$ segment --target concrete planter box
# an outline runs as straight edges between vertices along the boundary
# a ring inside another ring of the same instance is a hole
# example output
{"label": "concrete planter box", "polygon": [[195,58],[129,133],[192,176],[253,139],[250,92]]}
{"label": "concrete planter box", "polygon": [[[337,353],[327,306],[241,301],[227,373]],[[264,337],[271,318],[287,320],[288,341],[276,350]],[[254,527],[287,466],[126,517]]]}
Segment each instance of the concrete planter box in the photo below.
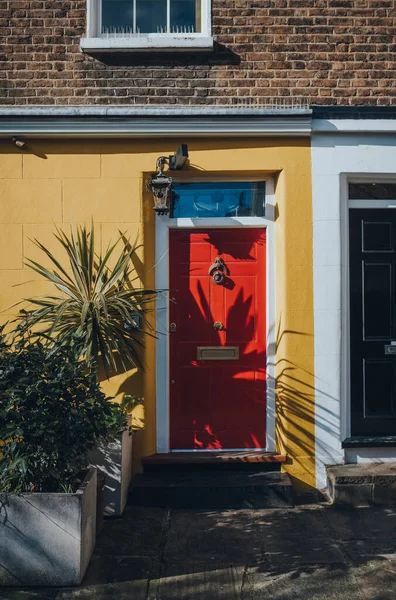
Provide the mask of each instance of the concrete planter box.
{"label": "concrete planter box", "polygon": [[90,469],[78,490],[74,493],[46,493],[0,494],[0,586],[71,586],[80,584],[90,561],[95,544],[96,524],[96,503],[97,477],[95,469]]}
{"label": "concrete planter box", "polygon": [[118,516],[122,515],[127,501],[128,489],[131,481],[132,471],[132,437],[126,429],[123,433],[110,442],[102,443],[88,454],[89,465],[95,467],[106,474],[106,483],[103,491],[104,495],[104,515],[109,516]]}

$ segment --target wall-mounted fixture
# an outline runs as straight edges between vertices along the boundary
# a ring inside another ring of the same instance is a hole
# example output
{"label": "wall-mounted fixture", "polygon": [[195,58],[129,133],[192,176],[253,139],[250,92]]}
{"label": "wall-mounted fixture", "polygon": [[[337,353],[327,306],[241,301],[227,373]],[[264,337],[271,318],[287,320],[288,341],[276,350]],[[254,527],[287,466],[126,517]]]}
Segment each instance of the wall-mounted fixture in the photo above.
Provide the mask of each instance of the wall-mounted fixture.
{"label": "wall-mounted fixture", "polygon": [[13,136],[12,141],[18,148],[23,149],[26,145],[27,144],[23,141]]}
{"label": "wall-mounted fixture", "polygon": [[182,169],[185,165],[188,159],[188,148],[186,144],[181,144],[177,150],[173,155],[169,156],[169,170],[178,170]]}
{"label": "wall-mounted fixture", "polygon": [[186,144],[181,144],[176,152],[168,157],[162,156],[157,159],[156,164],[156,174],[146,181],[147,191],[151,191],[153,195],[154,205],[155,212],[159,215],[164,215],[170,212],[172,196],[172,177],[165,175],[163,170],[166,163],[168,162],[169,170],[179,170],[183,168],[188,159],[188,149]]}

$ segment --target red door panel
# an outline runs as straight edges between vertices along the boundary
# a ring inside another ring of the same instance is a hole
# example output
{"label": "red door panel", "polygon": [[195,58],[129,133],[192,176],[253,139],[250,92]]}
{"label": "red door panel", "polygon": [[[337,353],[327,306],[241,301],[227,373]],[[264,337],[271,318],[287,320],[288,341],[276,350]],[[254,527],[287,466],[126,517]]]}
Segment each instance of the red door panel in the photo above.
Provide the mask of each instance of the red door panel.
{"label": "red door panel", "polygon": [[[176,299],[170,303],[170,323],[175,323],[176,331],[170,333],[170,431],[171,449],[207,449],[266,448],[266,232],[262,229],[235,229],[199,230],[170,230],[170,296]],[[197,360],[197,346],[238,346],[239,360]],[[208,270],[219,255],[230,272],[220,285],[213,282]],[[223,324],[224,330],[216,331],[213,326],[217,320]]]}

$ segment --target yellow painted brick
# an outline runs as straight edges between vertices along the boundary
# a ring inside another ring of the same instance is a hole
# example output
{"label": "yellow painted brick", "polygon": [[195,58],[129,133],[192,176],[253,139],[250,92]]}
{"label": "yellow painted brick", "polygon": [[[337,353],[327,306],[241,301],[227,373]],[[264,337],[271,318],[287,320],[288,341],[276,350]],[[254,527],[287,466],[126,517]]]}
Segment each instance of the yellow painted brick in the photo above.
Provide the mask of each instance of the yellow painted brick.
{"label": "yellow painted brick", "polygon": [[193,140],[188,143],[190,164],[193,168],[208,171],[226,172],[263,171],[278,171],[282,169],[298,155],[296,149],[303,149],[302,154],[309,156],[309,142],[297,140],[292,143],[288,140],[260,139],[229,138],[225,141],[219,138],[212,140]]}
{"label": "yellow painted brick", "polygon": [[296,221],[294,226],[292,219],[288,224],[284,231],[284,239],[288,240],[285,246],[285,257],[286,263],[289,267],[304,266],[312,270],[312,221],[296,223]]}
{"label": "yellow painted brick", "polygon": [[22,225],[16,224],[0,224],[0,269],[23,269],[22,243]]}
{"label": "yellow painted brick", "polygon": [[64,181],[64,222],[71,222],[89,221],[92,217],[95,223],[102,222],[136,222],[140,221],[141,201],[140,179],[77,179]]}
{"label": "yellow painted brick", "polygon": [[289,277],[284,283],[284,287],[286,298],[290,300],[295,310],[309,310],[313,311],[313,292],[311,286],[302,285],[302,283],[305,279],[307,267],[305,266],[293,266],[289,271]]}
{"label": "yellow painted brick", "polygon": [[0,313],[4,311],[7,315],[16,315],[22,306],[22,305],[15,307],[16,303],[20,302],[25,298],[50,294],[54,295],[54,286],[43,279],[40,279],[38,275],[28,270],[6,270],[0,271]]}
{"label": "yellow painted brick", "polygon": [[[308,168],[310,157],[310,148],[308,140],[296,140],[291,143],[289,140],[228,138],[226,142],[222,139],[199,140],[195,138],[182,140],[188,145],[190,167],[185,167],[182,171],[172,174],[180,178],[190,175],[193,170],[196,176],[196,168],[208,172],[231,172],[266,171],[270,172],[281,170],[288,162],[298,161],[300,172],[309,172]],[[178,145],[178,141],[168,140],[163,141],[151,140],[144,142],[133,140],[121,140],[116,142],[109,140],[101,143],[102,161],[102,177],[129,177],[138,176],[143,172],[147,173],[155,172],[157,158],[162,155],[167,157],[175,152]]]}
{"label": "yellow painted brick", "polygon": [[0,153],[0,179],[15,179],[22,178],[22,152]]}
{"label": "yellow painted brick", "polygon": [[[143,239],[143,233],[142,235],[143,225],[140,223],[102,223],[102,253],[103,255],[110,244],[114,244],[119,238],[121,232],[125,241],[129,240],[132,245],[136,243],[138,246],[136,251],[133,256],[133,264],[138,274],[143,274],[145,269],[143,261],[144,259],[144,250],[142,245]],[[121,241],[113,251],[113,255],[109,261],[109,267],[114,266],[123,247]],[[135,285],[140,285],[137,281]]]}
{"label": "yellow painted brick", "polygon": [[108,396],[114,397],[117,401],[121,401],[125,394],[135,395],[139,397],[143,396],[143,375],[136,370],[138,369],[132,369],[127,371],[123,371],[120,373],[107,379],[104,377],[101,378],[101,390]]}
{"label": "yellow painted brick", "polygon": [[[61,142],[54,142],[50,140],[31,141],[32,152],[23,154],[23,178],[34,179],[42,178],[47,179],[60,179],[86,177],[91,178],[100,177],[100,162],[99,145],[93,143],[81,141],[71,143],[67,141]],[[95,147],[98,151],[95,154]]]}
{"label": "yellow painted brick", "polygon": [[11,332],[14,328],[15,325],[12,322],[12,320],[9,315],[2,313],[0,313],[0,327],[3,327],[2,332],[5,336],[6,335]]}
{"label": "yellow painted brick", "polygon": [[[29,259],[33,260],[46,267],[56,268],[43,251],[38,248],[34,242],[35,239],[44,245],[54,256],[64,268],[69,268],[69,263],[66,251],[60,243],[55,236],[57,227],[66,233],[70,237],[70,223],[56,223],[51,224],[34,224],[24,225],[24,260]],[[100,224],[96,224],[94,229],[95,237],[95,248],[99,254],[101,247],[101,228]],[[84,224],[73,223],[75,227],[79,226]],[[90,232],[90,223],[88,223],[87,227]]]}
{"label": "yellow painted brick", "polygon": [[148,173],[155,172],[157,158],[162,155],[167,156],[173,153],[177,149],[168,143],[166,148],[165,143],[160,144],[156,141],[145,142],[134,140],[123,140],[116,142],[110,140],[102,143],[101,152],[102,178],[121,178],[140,177],[142,172]]}
{"label": "yellow painted brick", "polygon": [[[121,234],[133,244],[133,243],[137,242],[138,245],[142,244],[143,238],[142,232],[143,226],[141,223],[135,222],[121,222],[117,223],[102,223],[101,227],[102,231],[102,253],[107,248],[108,244],[113,243],[118,240]],[[142,252],[139,253],[142,257]]]}
{"label": "yellow painted brick", "polygon": [[0,181],[0,223],[50,223],[54,221],[61,221],[61,181],[57,180],[41,180],[37,181],[19,180],[7,180],[5,181]]}

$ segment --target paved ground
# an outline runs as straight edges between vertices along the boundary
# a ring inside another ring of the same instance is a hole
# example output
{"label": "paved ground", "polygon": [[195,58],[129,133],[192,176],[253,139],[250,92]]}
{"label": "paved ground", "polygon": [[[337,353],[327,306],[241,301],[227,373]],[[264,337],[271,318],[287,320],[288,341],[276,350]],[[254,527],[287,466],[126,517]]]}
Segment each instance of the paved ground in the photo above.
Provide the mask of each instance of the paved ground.
{"label": "paved ground", "polygon": [[325,506],[308,506],[290,509],[213,511],[149,509],[129,507],[122,519],[105,522],[83,585],[79,588],[24,590],[2,589],[0,595],[1,600],[279,600],[396,600],[396,508],[337,509]]}

